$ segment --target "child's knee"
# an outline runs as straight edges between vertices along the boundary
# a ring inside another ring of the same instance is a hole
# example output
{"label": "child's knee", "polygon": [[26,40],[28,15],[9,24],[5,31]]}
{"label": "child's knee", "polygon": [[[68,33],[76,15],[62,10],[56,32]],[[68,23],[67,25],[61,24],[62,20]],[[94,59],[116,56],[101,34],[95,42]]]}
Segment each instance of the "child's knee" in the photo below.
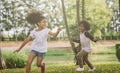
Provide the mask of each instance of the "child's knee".
{"label": "child's knee", "polygon": [[78,53],[77,55],[77,59],[78,58],[82,57],[82,54]]}
{"label": "child's knee", "polygon": [[37,67],[41,67],[42,66],[41,63],[37,63]]}

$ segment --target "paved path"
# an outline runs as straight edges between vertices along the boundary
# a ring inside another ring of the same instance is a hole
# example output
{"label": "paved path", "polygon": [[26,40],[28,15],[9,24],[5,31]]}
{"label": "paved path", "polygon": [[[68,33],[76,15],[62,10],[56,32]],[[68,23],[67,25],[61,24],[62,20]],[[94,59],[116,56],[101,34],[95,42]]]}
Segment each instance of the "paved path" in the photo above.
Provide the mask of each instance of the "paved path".
{"label": "paved path", "polygon": [[[50,41],[52,42],[48,42],[48,49],[53,49],[66,48],[70,48],[71,46],[69,43],[69,41]],[[18,48],[20,47],[18,46],[20,46],[22,42],[0,42],[0,48],[3,50],[14,50]],[[23,49],[29,49],[32,43],[33,42],[28,42],[30,43],[26,44],[25,48],[24,46]]]}
{"label": "paved path", "polygon": [[[68,49],[66,48],[71,48],[71,46],[49,46],[48,49],[66,49],[64,48]],[[3,50],[14,50],[20,48],[18,47],[0,47],[2,51]],[[29,49],[31,47],[28,46],[23,48],[25,51],[25,49]]]}
{"label": "paved path", "polygon": [[[65,48],[70,48],[71,46],[69,42],[70,41],[51,41],[49,42],[48,43],[48,49],[52,49],[50,48],[54,49]],[[3,50],[14,50],[18,48],[21,44],[23,42],[0,42],[0,48]],[[115,44],[120,43],[120,41],[118,40],[114,40],[110,41],[100,41],[96,43],[96,45],[103,46],[115,46]],[[26,45],[23,49],[29,49],[32,43],[33,42],[30,42],[27,44]]]}

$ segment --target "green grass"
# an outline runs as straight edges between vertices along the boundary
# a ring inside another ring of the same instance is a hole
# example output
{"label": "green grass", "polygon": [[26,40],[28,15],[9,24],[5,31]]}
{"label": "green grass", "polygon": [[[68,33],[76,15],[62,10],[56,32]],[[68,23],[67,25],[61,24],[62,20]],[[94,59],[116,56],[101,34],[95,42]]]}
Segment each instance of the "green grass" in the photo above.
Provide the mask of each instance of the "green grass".
{"label": "green grass", "polygon": [[[85,68],[84,72],[76,72],[75,70],[78,66],[73,65],[75,64],[57,64],[46,66],[46,73],[120,73],[120,63],[116,62],[115,61],[113,65],[113,63],[105,64],[95,64],[96,70],[93,72],[88,72],[88,68],[85,64]],[[25,68],[15,68],[17,69],[12,69],[0,70],[0,73],[25,73]],[[40,68],[33,66],[32,65],[31,72],[32,73],[40,73]]]}
{"label": "green grass", "polygon": [[74,57],[73,53],[71,49],[49,49],[44,60],[45,61],[48,63],[60,63],[69,62],[73,62],[74,58]]}
{"label": "green grass", "polygon": [[[61,63],[62,64],[66,62],[69,63],[74,63],[74,56],[73,52],[71,48],[63,49],[64,48],[60,49],[62,48],[58,48],[56,49],[48,49],[48,53],[47,51],[46,55],[44,59],[45,62],[49,64],[54,64],[58,63],[56,64]],[[96,44],[93,48],[93,52],[89,55],[89,59],[94,63],[102,62],[100,63],[105,62],[111,61],[114,62],[118,61],[117,60],[117,58],[115,54],[115,47],[113,46],[100,46],[102,45],[96,46]],[[24,59],[28,60],[27,59],[30,52],[29,50],[24,51],[26,50],[21,50],[19,53],[20,55],[24,57]],[[35,59],[33,64],[37,64],[36,63]],[[3,53],[4,55],[4,52]]]}
{"label": "green grass", "polygon": [[[93,52],[89,55],[89,59],[94,63],[95,63],[102,62],[100,63],[104,62],[108,62],[109,61],[114,62],[118,61],[116,56],[115,51],[116,51],[114,46],[97,46],[93,47]],[[74,55],[72,51],[72,49],[68,48],[70,49],[49,49],[44,60],[45,61],[48,63],[64,63],[64,61],[68,61],[66,62],[69,63],[74,62]]]}
{"label": "green grass", "polygon": [[[43,61],[45,62],[47,66],[47,70],[46,73],[80,73],[75,71],[75,69],[79,66],[75,66],[74,59],[74,55],[71,48],[67,48],[69,49],[48,49],[48,52],[47,52],[45,57]],[[117,59],[115,53],[115,47],[113,46],[105,47],[107,46],[96,46],[93,48],[93,52],[89,55],[89,58],[93,64],[94,64],[97,69],[94,73],[120,73],[120,64]],[[0,73],[25,73],[25,68],[15,68],[17,69],[12,69],[0,70]],[[34,65],[36,65],[36,61],[35,59],[32,65],[31,72],[32,73],[40,73],[40,68],[39,68]],[[26,51],[22,50],[23,51],[19,52],[20,55],[24,55],[23,56],[26,60],[29,54],[31,52],[27,50]],[[85,66],[85,71],[81,73],[89,73],[91,72],[88,72],[88,68],[89,67]],[[4,55],[4,52],[3,53]]]}
{"label": "green grass", "polygon": [[95,46],[94,45],[92,53],[99,54],[115,54],[115,50],[116,52],[115,47],[116,46],[104,46],[100,45],[98,46],[99,45]]}

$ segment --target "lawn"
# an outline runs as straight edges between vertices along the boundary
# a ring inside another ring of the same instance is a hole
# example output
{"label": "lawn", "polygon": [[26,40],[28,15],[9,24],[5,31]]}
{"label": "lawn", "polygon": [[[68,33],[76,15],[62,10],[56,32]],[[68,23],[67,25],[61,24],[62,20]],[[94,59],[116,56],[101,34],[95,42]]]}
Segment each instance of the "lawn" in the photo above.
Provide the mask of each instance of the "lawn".
{"label": "lawn", "polygon": [[[46,73],[80,73],[75,71],[75,70],[78,66],[75,65],[74,60],[74,55],[71,49],[72,48],[66,48],[68,49],[64,48],[65,49],[61,48],[63,49],[59,48],[60,49],[56,48],[58,49],[48,49],[48,53],[47,51],[46,56],[44,59],[45,64],[46,62],[46,69],[47,67]],[[113,46],[103,46],[97,45],[97,46],[95,45],[93,49],[93,51],[89,56],[89,57],[91,61],[95,66],[96,68],[97,69],[93,72],[91,73],[120,73],[120,64],[117,59],[115,53],[115,47]],[[25,68],[12,68],[14,69],[10,69],[0,70],[0,73],[25,73]],[[31,72],[32,73],[40,73],[40,68],[36,67],[36,61],[35,59],[32,65]],[[24,59],[25,57],[26,61],[29,53],[29,51],[28,50],[23,50],[18,53],[18,54],[23,56]],[[92,72],[88,72],[88,68],[85,64],[85,71],[81,73],[90,73]],[[3,51],[3,53],[4,55],[6,51]],[[8,50],[7,52],[9,52]]]}
{"label": "lawn", "polygon": [[[120,63],[116,62],[112,63],[102,64],[95,64],[96,70],[93,72],[88,72],[88,68],[86,65],[85,68],[84,72],[81,72],[82,73],[120,73]],[[49,65],[45,68],[48,68],[46,69],[46,73],[80,73],[80,72],[76,72],[75,70],[78,66],[73,65],[75,64],[52,64],[54,65]],[[12,69],[0,70],[0,73],[25,73],[25,68],[15,68],[17,69]],[[32,65],[31,72],[32,73],[40,73],[40,68],[33,66]]]}

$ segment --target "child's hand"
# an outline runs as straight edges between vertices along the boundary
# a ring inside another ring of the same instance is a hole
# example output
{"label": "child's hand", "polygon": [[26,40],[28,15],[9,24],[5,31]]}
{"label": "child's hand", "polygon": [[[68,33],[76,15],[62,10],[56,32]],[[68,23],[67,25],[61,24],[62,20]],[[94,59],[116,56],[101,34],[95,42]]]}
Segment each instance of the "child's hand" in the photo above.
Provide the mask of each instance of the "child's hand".
{"label": "child's hand", "polygon": [[102,39],[99,37],[96,37],[93,39],[97,42],[98,41]]}
{"label": "child's hand", "polygon": [[62,30],[59,26],[57,30],[59,32]]}

